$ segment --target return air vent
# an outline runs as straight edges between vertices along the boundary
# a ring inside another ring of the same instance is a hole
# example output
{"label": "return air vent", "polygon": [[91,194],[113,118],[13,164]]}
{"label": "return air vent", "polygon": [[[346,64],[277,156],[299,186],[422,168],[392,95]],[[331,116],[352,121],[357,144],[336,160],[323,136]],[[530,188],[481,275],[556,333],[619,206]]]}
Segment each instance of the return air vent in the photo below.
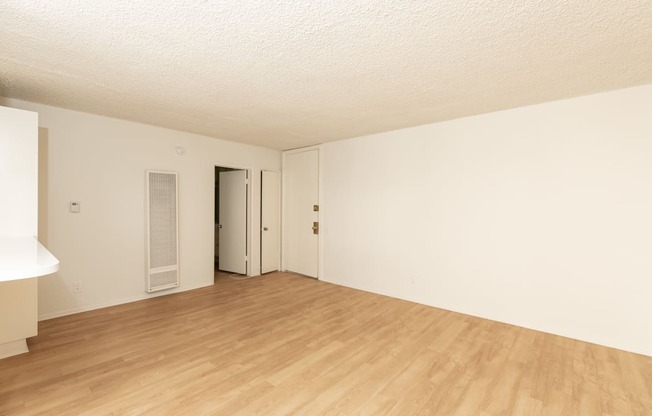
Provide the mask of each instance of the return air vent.
{"label": "return air vent", "polygon": [[148,252],[147,293],[179,286],[178,247],[178,182],[176,173],[153,171],[147,171],[147,242]]}

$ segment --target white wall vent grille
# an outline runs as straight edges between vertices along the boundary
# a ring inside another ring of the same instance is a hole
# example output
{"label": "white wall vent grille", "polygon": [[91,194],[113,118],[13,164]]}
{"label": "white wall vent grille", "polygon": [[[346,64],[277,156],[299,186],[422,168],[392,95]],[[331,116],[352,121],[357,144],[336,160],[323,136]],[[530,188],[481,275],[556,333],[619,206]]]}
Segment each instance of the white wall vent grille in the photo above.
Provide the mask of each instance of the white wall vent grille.
{"label": "white wall vent grille", "polygon": [[178,247],[178,182],[176,173],[153,171],[147,171],[147,234],[148,258],[147,291],[152,292],[179,286]]}

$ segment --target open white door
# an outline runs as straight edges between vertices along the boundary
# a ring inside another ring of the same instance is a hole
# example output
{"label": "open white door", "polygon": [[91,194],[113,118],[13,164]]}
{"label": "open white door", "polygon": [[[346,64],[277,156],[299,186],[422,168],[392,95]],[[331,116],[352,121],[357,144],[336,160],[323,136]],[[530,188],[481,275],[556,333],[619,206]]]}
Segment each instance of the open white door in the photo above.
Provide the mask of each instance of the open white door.
{"label": "open white door", "polygon": [[261,274],[279,270],[280,256],[280,193],[279,172],[263,171],[261,173]]}
{"label": "open white door", "polygon": [[247,210],[247,172],[243,170],[219,172],[219,270],[242,274],[247,274],[247,220],[246,216]]}
{"label": "open white door", "polygon": [[318,167],[319,155],[317,149],[301,151],[296,151],[285,153],[283,168],[283,193],[284,197],[283,220],[283,265],[284,269],[312,277],[318,277],[319,263],[319,186]]}

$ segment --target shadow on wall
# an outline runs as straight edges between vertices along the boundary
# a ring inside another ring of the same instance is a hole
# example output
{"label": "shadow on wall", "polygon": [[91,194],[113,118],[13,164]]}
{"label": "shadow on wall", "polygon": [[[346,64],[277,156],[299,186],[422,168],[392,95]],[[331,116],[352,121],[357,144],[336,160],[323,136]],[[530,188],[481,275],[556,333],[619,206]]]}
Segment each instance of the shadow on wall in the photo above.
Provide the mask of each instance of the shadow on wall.
{"label": "shadow on wall", "polygon": [[49,164],[49,132],[47,128],[39,127],[38,132],[38,239],[43,245],[48,246],[48,208],[49,204],[48,200],[49,196],[48,168]]}

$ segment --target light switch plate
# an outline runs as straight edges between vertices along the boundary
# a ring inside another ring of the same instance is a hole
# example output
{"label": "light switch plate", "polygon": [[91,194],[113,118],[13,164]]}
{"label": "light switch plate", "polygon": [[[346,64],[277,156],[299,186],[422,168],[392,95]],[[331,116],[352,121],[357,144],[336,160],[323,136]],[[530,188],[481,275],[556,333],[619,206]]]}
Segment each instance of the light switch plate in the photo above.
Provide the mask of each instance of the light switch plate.
{"label": "light switch plate", "polygon": [[75,201],[71,201],[73,202],[70,202],[70,212],[73,213],[80,213],[81,205],[80,207],[80,202]]}

